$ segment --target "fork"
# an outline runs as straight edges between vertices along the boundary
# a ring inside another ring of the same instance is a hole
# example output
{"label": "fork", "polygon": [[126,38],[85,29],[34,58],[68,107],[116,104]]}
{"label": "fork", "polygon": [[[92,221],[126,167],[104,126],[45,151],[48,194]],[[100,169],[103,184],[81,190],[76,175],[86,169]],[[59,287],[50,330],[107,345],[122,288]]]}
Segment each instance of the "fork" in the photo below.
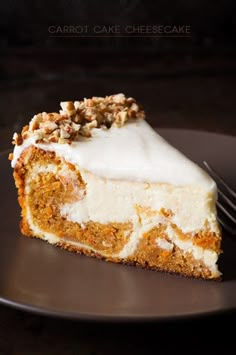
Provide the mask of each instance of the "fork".
{"label": "fork", "polygon": [[220,217],[219,213],[217,218],[219,222],[224,228],[227,231],[232,235],[236,235],[236,218],[232,212],[236,212],[236,193],[216,171],[204,160],[204,165],[211,176],[215,181],[217,183],[218,193],[220,200],[217,201],[217,205],[218,209],[221,213]]}

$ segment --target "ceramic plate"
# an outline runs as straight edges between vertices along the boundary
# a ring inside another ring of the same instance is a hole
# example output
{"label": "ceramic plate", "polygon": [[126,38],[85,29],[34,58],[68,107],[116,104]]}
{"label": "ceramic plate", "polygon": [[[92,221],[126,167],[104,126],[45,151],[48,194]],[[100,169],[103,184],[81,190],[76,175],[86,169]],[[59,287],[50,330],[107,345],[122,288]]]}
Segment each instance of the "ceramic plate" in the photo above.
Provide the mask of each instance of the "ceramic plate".
{"label": "ceramic plate", "polygon": [[[71,253],[52,246],[42,241],[21,236],[19,229],[19,223],[20,211],[17,203],[16,192],[12,176],[12,170],[6,154],[2,153],[0,157],[1,171],[0,178],[1,214],[0,275],[0,301],[5,304],[29,311],[50,315],[77,319],[122,321],[165,320],[218,313],[236,309],[236,243],[225,232],[223,245],[224,253],[220,260],[220,267],[224,274],[224,280],[220,282],[195,280],[159,272],[149,271],[134,267],[110,263]],[[232,153],[236,151],[236,138],[217,134],[184,130],[163,129],[158,131],[173,144],[191,158],[201,165],[203,160],[207,160],[232,186],[236,187],[236,179],[235,158]]]}

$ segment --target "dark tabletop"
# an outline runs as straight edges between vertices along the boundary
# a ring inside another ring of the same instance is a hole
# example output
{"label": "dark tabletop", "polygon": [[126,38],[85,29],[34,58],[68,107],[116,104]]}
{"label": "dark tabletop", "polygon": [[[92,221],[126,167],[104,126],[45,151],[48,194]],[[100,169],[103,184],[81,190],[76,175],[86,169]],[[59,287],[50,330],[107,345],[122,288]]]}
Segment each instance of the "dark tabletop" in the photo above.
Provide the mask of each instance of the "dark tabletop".
{"label": "dark tabletop", "polygon": [[56,319],[29,314],[2,306],[0,306],[0,354],[8,355],[35,354],[53,355],[64,354],[102,355],[137,354],[177,354],[181,352],[183,354],[216,354],[214,353],[232,354],[231,350],[234,345],[234,338],[229,336],[230,324],[235,322],[235,313],[209,317],[205,317],[188,321],[170,322],[166,323],[128,324],[91,323]]}
{"label": "dark tabletop", "polygon": [[27,123],[34,114],[42,111],[53,112],[58,111],[60,101],[81,99],[95,95],[123,92],[136,98],[142,103],[147,113],[147,119],[153,126],[169,128],[182,128],[202,130],[236,135],[236,122],[235,113],[236,93],[235,89],[236,81],[236,76],[205,76],[169,78],[153,78],[141,77],[121,78],[112,76],[107,78],[94,77],[69,79],[62,80],[59,76],[58,80],[41,80],[11,81],[0,83],[1,100],[0,111],[0,150],[11,148],[11,138],[14,131],[20,131],[23,125]]}

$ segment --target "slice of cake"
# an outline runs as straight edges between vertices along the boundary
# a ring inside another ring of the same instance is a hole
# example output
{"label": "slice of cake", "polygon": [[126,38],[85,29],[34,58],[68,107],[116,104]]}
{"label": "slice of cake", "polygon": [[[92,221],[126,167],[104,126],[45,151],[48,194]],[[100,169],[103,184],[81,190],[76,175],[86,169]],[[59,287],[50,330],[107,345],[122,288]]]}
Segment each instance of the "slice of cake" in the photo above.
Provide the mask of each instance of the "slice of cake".
{"label": "slice of cake", "polygon": [[104,97],[95,97],[81,101],[61,103],[62,110],[58,113],[42,113],[33,117],[28,126],[24,127],[21,134],[14,134],[14,151],[11,156],[15,182],[18,189],[19,201],[22,211],[21,230],[24,235],[39,238],[66,249],[116,262],[122,262],[194,277],[209,279],[216,279],[220,277],[217,262],[220,251],[221,235],[216,216],[216,206],[217,190],[214,181],[199,167],[170,145],[152,129],[144,119],[145,114],[133,98],[127,98],[122,94]]}

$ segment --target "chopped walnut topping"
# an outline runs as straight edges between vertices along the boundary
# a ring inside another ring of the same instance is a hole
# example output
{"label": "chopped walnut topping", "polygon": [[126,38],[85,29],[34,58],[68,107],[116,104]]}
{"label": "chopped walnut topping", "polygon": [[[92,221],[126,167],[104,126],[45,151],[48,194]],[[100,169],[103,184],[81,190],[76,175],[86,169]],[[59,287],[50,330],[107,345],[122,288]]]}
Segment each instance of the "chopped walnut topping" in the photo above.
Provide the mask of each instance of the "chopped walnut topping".
{"label": "chopped walnut topping", "polygon": [[14,133],[13,138],[13,144],[17,145],[21,145],[23,143],[23,139],[21,135],[22,134]]}
{"label": "chopped walnut topping", "polygon": [[13,143],[17,145],[21,145],[24,139],[32,136],[36,137],[36,143],[46,143],[53,142],[70,144],[74,141],[78,141],[82,135],[82,137],[91,137],[93,128],[108,129],[113,126],[117,127],[121,127],[130,119],[145,119],[145,113],[132,97],[126,98],[123,93],[104,97],[94,97],[80,101],[70,102],[61,102],[61,110],[57,113],[40,113],[34,116],[28,126],[25,126],[20,134],[14,134],[13,139]]}
{"label": "chopped walnut topping", "polygon": [[11,162],[12,161],[14,157],[13,153],[9,153],[8,158]]}

